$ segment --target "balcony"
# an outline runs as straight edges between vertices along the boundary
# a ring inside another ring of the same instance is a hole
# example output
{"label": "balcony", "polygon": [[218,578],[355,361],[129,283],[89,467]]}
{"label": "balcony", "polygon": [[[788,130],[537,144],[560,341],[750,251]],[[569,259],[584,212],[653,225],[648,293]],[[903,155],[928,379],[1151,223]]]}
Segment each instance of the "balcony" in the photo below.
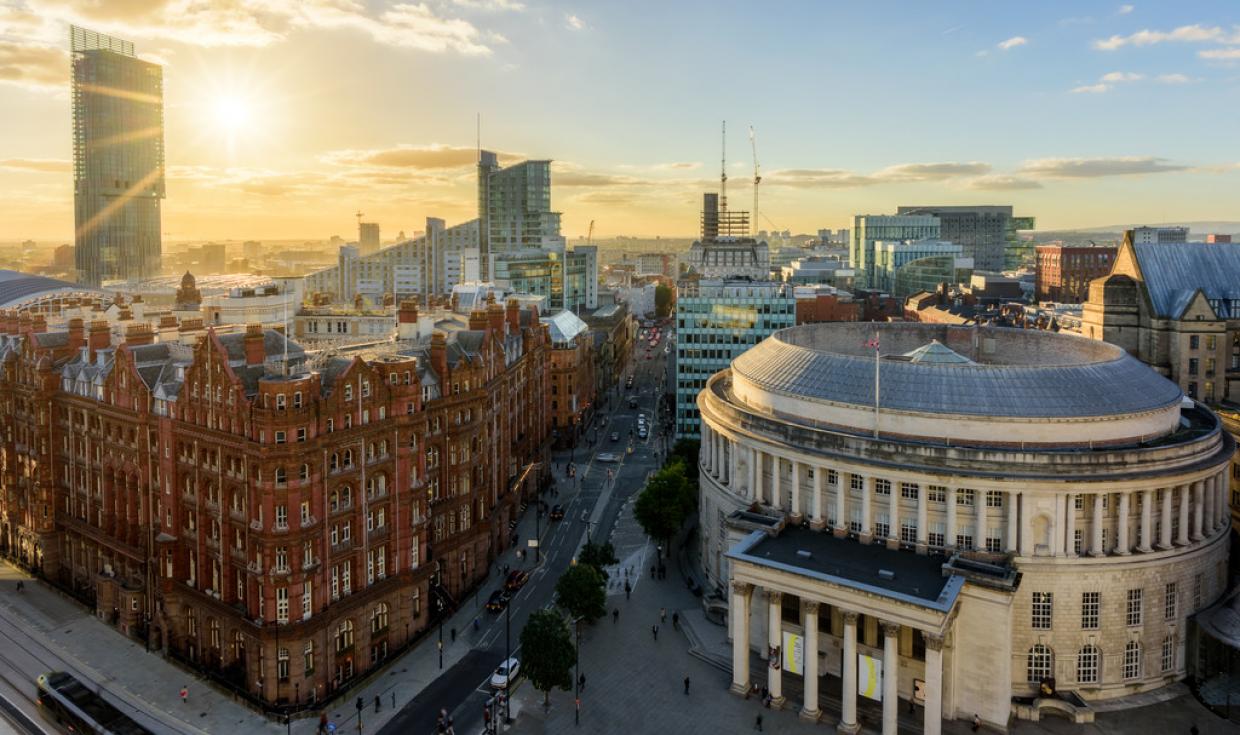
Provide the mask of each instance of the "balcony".
{"label": "balcony", "polygon": [[291,575],[291,569],[286,566],[282,567],[274,567],[269,571],[269,576],[274,579],[288,577]]}
{"label": "balcony", "polygon": [[263,526],[261,520],[255,519],[250,522],[250,526],[251,530],[259,531],[263,530]]}
{"label": "balcony", "polygon": [[244,508],[239,509],[230,507],[229,516],[233,521],[244,522],[246,519],[246,513]]}
{"label": "balcony", "polygon": [[367,538],[371,540],[379,540],[386,539],[390,534],[389,526],[385,524],[367,532]]}
{"label": "balcony", "polygon": [[262,574],[262,569],[260,565],[257,561],[250,561],[246,566],[247,571],[253,574]]}
{"label": "balcony", "polygon": [[300,523],[302,529],[310,528],[318,523],[318,519],[313,515],[309,515],[301,519],[301,525]]}
{"label": "balcony", "polygon": [[286,533],[289,531],[289,527],[286,523],[282,524],[278,523],[273,526],[272,531],[276,533]]}
{"label": "balcony", "polygon": [[331,552],[334,554],[347,552],[353,549],[353,544],[352,539],[343,539],[338,542],[331,544]]}
{"label": "balcony", "polygon": [[245,549],[240,549],[236,547],[230,547],[230,555],[233,560],[239,562],[243,562],[246,560],[247,556]]}
{"label": "balcony", "polygon": [[196,540],[198,536],[197,528],[184,527],[182,533],[183,537]]}
{"label": "balcony", "polygon": [[318,559],[312,559],[304,560],[301,566],[302,571],[307,572],[312,570],[318,567],[320,563]]}

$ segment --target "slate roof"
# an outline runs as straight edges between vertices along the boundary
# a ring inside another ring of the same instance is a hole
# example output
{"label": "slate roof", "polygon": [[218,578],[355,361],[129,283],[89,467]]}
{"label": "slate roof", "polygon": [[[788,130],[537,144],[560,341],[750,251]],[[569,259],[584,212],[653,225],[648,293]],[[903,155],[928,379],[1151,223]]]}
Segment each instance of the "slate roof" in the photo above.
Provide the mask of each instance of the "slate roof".
{"label": "slate roof", "polygon": [[1134,249],[1155,313],[1162,318],[1178,318],[1188,305],[1194,293],[1200,288],[1209,300],[1240,300],[1240,245],[1197,243],[1179,244],[1133,244]]}
{"label": "slate roof", "polygon": [[98,289],[92,288],[69,282],[12,270],[0,270],[0,306],[7,306],[21,302],[38,295],[60,291],[93,291],[103,293]]}
{"label": "slate roof", "polygon": [[563,309],[549,316],[542,317],[541,321],[549,326],[551,342],[556,343],[564,343],[572,341],[575,337],[588,329],[586,323],[569,310]]}
{"label": "slate roof", "polygon": [[903,358],[881,360],[881,408],[888,410],[947,414],[1047,418],[1119,415],[1164,409],[1181,401],[1181,389],[1153,371],[1120,348],[1086,338],[1028,330],[966,327],[913,323],[868,324],[830,323],[799,326],[781,330],[732,361],[732,372],[771,392],[852,405],[874,406],[874,357],[865,343],[877,330],[884,350],[897,353],[934,338],[953,344],[976,338],[994,341],[995,351],[974,363],[910,362]]}

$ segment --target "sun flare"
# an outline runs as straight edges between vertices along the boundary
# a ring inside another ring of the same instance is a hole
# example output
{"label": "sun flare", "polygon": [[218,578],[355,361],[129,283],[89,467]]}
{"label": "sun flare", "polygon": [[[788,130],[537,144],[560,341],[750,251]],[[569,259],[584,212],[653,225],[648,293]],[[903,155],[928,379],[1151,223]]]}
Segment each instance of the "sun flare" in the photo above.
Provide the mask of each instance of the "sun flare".
{"label": "sun flare", "polygon": [[247,101],[239,97],[230,95],[222,95],[215,100],[213,106],[215,121],[221,130],[230,134],[236,134],[246,129],[252,121],[250,106]]}

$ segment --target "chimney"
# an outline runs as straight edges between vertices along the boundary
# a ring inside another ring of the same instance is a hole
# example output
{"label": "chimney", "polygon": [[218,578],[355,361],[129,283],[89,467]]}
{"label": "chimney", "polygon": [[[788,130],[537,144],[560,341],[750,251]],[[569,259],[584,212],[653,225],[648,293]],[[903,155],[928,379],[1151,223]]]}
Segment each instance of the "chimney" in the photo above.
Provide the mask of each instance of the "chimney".
{"label": "chimney", "polygon": [[520,322],[519,305],[517,299],[509,299],[507,303],[507,319],[510,331],[516,333],[520,328]]}
{"label": "chimney", "polygon": [[487,309],[487,313],[490,329],[497,335],[503,335],[505,323],[505,315],[504,308],[493,301],[495,300],[490,300]]}
{"label": "chimney", "polygon": [[93,362],[98,351],[110,347],[111,339],[110,325],[107,321],[101,320],[91,321],[88,338],[88,345],[90,352],[90,360]]}
{"label": "chimney", "polygon": [[477,330],[481,331],[487,329],[488,323],[487,315],[485,311],[476,309],[470,312],[468,325],[470,330]]}
{"label": "chimney", "polygon": [[18,334],[25,335],[29,334],[31,331],[31,326],[32,322],[29,314],[25,312],[22,312],[19,317],[18,326]]}
{"label": "chimney", "polygon": [[446,337],[445,333],[437,330],[432,334],[430,348],[430,353],[431,367],[435,371],[441,382],[441,389],[446,395],[446,387],[443,383],[447,380],[448,376],[447,370]]}
{"label": "chimney", "polygon": [[47,329],[46,317],[42,314],[35,314],[32,319],[31,330],[34,333],[45,333]]}
{"label": "chimney", "polygon": [[250,366],[261,365],[265,359],[264,331],[261,324],[248,324],[244,337],[244,349],[246,365]]}
{"label": "chimney", "polygon": [[6,315],[5,320],[6,328],[6,332],[11,335],[16,335],[20,333],[19,328],[20,320],[16,311],[10,310]]}
{"label": "chimney", "polygon": [[79,317],[73,317],[68,322],[68,347],[71,351],[75,352],[81,349],[86,344],[84,320]]}
{"label": "chimney", "polygon": [[143,323],[135,323],[127,326],[125,334],[125,344],[132,346],[138,346],[152,344],[155,336],[152,328],[149,324]]}
{"label": "chimney", "polygon": [[419,338],[418,321],[418,303],[416,298],[411,298],[401,301],[398,311],[398,340],[413,340]]}

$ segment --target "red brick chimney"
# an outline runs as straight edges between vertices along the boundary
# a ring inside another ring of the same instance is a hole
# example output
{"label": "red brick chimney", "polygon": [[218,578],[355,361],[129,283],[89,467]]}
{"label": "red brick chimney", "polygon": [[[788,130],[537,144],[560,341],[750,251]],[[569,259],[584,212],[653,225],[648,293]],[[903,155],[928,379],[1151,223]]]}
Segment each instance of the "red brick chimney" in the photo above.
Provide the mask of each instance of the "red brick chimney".
{"label": "red brick chimney", "polygon": [[155,337],[154,332],[150,325],[145,323],[137,323],[127,326],[125,334],[125,343],[131,346],[138,346],[152,344]]}
{"label": "red brick chimney", "polygon": [[86,344],[85,335],[85,328],[83,318],[75,317],[68,320],[68,348],[72,351],[76,352]]}
{"label": "red brick chimney", "polygon": [[32,323],[30,315],[24,312],[20,314],[18,324],[18,334],[25,335],[29,334],[31,331],[31,327]]}
{"label": "red brick chimney", "polygon": [[520,328],[520,322],[519,305],[516,299],[509,299],[507,303],[507,319],[510,331],[517,332]]}
{"label": "red brick chimney", "polygon": [[256,365],[261,365],[265,359],[264,331],[261,324],[248,324],[243,341],[246,364],[251,366]]}
{"label": "red brick chimney", "polygon": [[418,302],[416,298],[408,298],[401,301],[398,312],[398,324],[416,324],[418,320]]}
{"label": "red brick chimney", "polygon": [[[431,366],[441,381],[446,381],[448,376],[447,372],[446,335],[440,331],[436,331],[432,334],[430,346],[430,354]],[[446,396],[446,387],[441,383],[441,390]]]}
{"label": "red brick chimney", "polygon": [[88,344],[90,352],[90,360],[94,360],[98,351],[110,347],[111,341],[111,333],[109,323],[103,320],[91,321],[88,338]]}
{"label": "red brick chimney", "polygon": [[482,310],[476,309],[470,312],[469,321],[469,329],[482,331],[487,329],[488,325],[488,320],[486,312]]}
{"label": "red brick chimney", "polygon": [[504,334],[505,316],[504,308],[493,301],[488,302],[487,313],[490,328],[495,334],[500,335]]}
{"label": "red brick chimney", "polygon": [[42,314],[35,314],[32,319],[31,330],[34,333],[45,333],[47,330],[47,326],[46,317]]}

